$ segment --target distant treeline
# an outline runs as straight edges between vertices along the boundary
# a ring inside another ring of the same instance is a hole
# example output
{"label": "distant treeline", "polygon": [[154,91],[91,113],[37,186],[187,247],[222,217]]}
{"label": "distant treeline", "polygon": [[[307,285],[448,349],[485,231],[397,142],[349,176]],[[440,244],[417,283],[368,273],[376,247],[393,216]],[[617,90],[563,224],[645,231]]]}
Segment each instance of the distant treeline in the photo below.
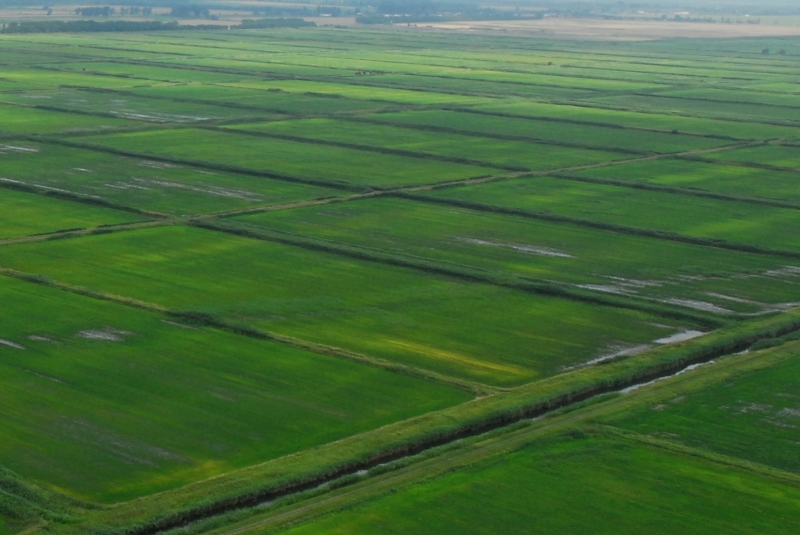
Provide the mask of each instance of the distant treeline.
{"label": "distant treeline", "polygon": [[[177,30],[218,30],[226,28],[225,26],[213,25],[188,25],[182,26],[173,21],[164,23],[157,21],[110,21],[100,22],[89,20],[79,21],[53,21],[10,23],[0,28],[0,34],[55,33],[123,32]],[[243,20],[240,25],[229,26],[233,29],[284,28],[292,28],[316,26],[315,22],[310,22],[297,18],[279,18],[277,19]]]}
{"label": "distant treeline", "polygon": [[489,8],[478,5],[435,2],[427,0],[383,0],[357,16],[357,22],[364,24],[385,24],[400,23],[441,22],[463,20],[503,20],[528,19],[540,19],[544,17],[544,12],[524,12],[517,10]]}
{"label": "distant treeline", "polygon": [[316,23],[305,20],[301,18],[267,18],[258,20],[246,19],[242,20],[240,25],[231,28],[242,29],[250,29],[271,28],[290,27],[294,28],[303,27],[315,27]]}

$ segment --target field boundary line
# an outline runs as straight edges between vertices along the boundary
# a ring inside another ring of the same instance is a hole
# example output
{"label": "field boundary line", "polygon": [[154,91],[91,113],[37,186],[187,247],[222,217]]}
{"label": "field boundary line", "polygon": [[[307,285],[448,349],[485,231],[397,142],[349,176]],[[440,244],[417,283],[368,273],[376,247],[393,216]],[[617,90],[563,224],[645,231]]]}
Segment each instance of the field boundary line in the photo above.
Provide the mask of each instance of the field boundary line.
{"label": "field boundary line", "polygon": [[190,324],[213,328],[231,333],[256,339],[275,342],[323,356],[343,359],[391,372],[444,385],[471,393],[478,398],[512,389],[486,385],[476,382],[458,378],[432,371],[361,354],[340,348],[258,329],[248,325],[236,324],[210,314],[199,312],[174,310],[161,305],[54,280],[47,276],[28,273],[0,266],[0,275],[103,301],[156,313],[168,318],[183,320]]}
{"label": "field boundary line", "polygon": [[[798,167],[778,166],[770,164],[746,161],[736,161],[716,160],[704,158],[690,154],[685,155],[677,155],[676,157],[689,161],[694,161],[711,164],[722,165],[727,165],[743,167],[766,170],[793,173],[800,173],[800,164]],[[780,142],[772,145],[786,146]],[[769,146],[771,143],[765,143],[761,146]],[[788,146],[793,147],[792,144]]]}
{"label": "field boundary line", "polygon": [[453,156],[447,156],[424,152],[361,144],[324,139],[267,132],[230,128],[208,127],[201,128],[218,132],[233,133],[247,136],[277,139],[308,144],[315,144],[368,152],[427,160],[432,160],[465,165],[487,167],[508,171],[527,172],[532,170],[526,167],[500,164],[492,162]]}
{"label": "field boundary line", "polygon": [[356,185],[349,183],[330,180],[301,177],[290,175],[225,164],[171,157],[148,153],[144,153],[89,143],[79,142],[50,137],[28,136],[24,138],[30,141],[64,146],[140,159],[181,165],[230,173],[311,185],[343,190],[361,192],[370,189],[368,185]]}
{"label": "field boundary line", "polygon": [[635,442],[674,453],[702,459],[766,477],[800,488],[800,475],[778,469],[771,466],[728,455],[689,446],[673,441],[631,431],[611,425],[599,425],[598,427],[605,432],[632,442]]}
{"label": "field boundary line", "polygon": [[[287,115],[296,118],[335,117],[342,115],[365,113],[374,113],[378,110],[342,110],[329,113],[303,113],[281,109],[229,101],[183,97],[171,97],[163,95],[141,93],[134,90],[102,88],[87,86],[64,86],[70,88],[90,92],[120,95],[144,99],[207,105],[246,111]],[[387,113],[391,112],[412,111],[420,109],[439,109],[439,105],[406,104],[402,102],[371,99],[357,99],[338,94],[332,95],[319,93],[313,95],[322,98],[328,98],[334,101],[342,99],[357,102],[372,102],[389,106],[393,106],[397,109],[384,109]],[[246,89],[232,82],[203,84],[212,87]],[[266,96],[270,95],[268,90],[252,89],[252,91],[262,91]],[[176,82],[171,82],[176,86],[183,85]]]}
{"label": "field boundary line", "polygon": [[[586,126],[593,126],[624,130],[642,131],[656,133],[675,135],[679,135],[740,142],[745,141],[751,141],[751,138],[743,138],[718,134],[707,134],[675,130],[668,130],[636,126],[631,126],[618,123],[614,123],[599,121],[595,121],[539,115],[526,115],[480,109],[472,107],[456,108],[445,107],[444,110],[449,111],[467,113],[479,115],[527,120],[571,124]],[[568,107],[573,106],[562,103],[553,103],[554,106],[561,106]]]}
{"label": "field boundary line", "polygon": [[118,295],[95,290],[85,287],[56,281],[44,275],[32,274],[0,266],[0,275],[32,283],[41,285],[94,299],[112,302],[118,304],[151,312],[166,313],[167,309],[159,305],[130,298]]}
{"label": "field boundary line", "polygon": [[195,325],[210,327],[239,335],[261,340],[267,340],[300,349],[323,356],[338,358],[381,369],[391,372],[437,383],[469,392],[479,399],[488,395],[511,390],[510,388],[497,387],[450,376],[426,369],[394,362],[384,359],[370,356],[348,350],[253,327],[249,325],[230,322],[218,316],[201,312],[173,310],[168,310],[167,315]]}
{"label": "field boundary line", "polygon": [[554,281],[515,276],[506,273],[494,274],[479,268],[457,264],[447,264],[420,257],[388,253],[382,250],[363,247],[283,232],[239,222],[225,222],[209,219],[191,220],[187,224],[205,229],[258,240],[267,241],[398,267],[414,270],[556,298],[566,299],[598,305],[639,311],[679,320],[688,321],[714,328],[724,325],[726,316],[715,317],[698,311],[691,311],[652,300],[630,296],[612,295]]}
{"label": "field boundary line", "polygon": [[706,102],[722,104],[735,104],[759,106],[770,108],[789,109],[800,110],[800,106],[784,104],[763,103],[759,102],[714,99],[705,97],[696,97],[677,95],[672,95],[660,93],[647,93],[635,91],[630,93],[631,95],[636,96],[655,97],[657,98],[683,100],[699,102]]}
{"label": "field boundary line", "polygon": [[353,201],[361,199],[372,198],[387,195],[382,191],[374,191],[366,193],[336,197],[325,197],[314,199],[271,205],[265,205],[249,208],[207,213],[201,213],[190,216],[191,219],[197,220],[202,219],[225,218],[257,214],[267,212],[289,210],[321,205],[340,203]]}
{"label": "field boundary line", "polygon": [[460,207],[477,211],[511,215],[551,222],[568,224],[588,228],[592,228],[622,234],[633,235],[700,246],[718,248],[747,253],[796,259],[800,259],[800,251],[794,251],[769,248],[715,238],[699,237],[668,231],[628,226],[556,214],[549,212],[540,212],[461,200],[427,196],[405,191],[391,191],[389,195],[435,204]]}
{"label": "field boundary line", "polygon": [[344,121],[359,122],[406,129],[444,133],[480,138],[522,142],[532,144],[557,146],[569,148],[615,153],[638,155],[644,156],[660,154],[653,151],[641,149],[630,149],[580,143],[575,143],[525,136],[474,131],[435,125],[403,123],[358,116],[344,116],[336,118]]}
{"label": "field boundary line", "polygon": [[157,220],[115,224],[86,228],[64,229],[50,232],[0,239],[0,247],[65,239],[108,234],[129,231],[173,225],[173,221]]}
{"label": "field boundary line", "polygon": [[[672,112],[673,116],[678,117],[711,120],[744,124],[753,124],[784,127],[787,128],[800,128],[800,120],[789,122],[785,122],[777,120],[770,120],[754,118],[749,118],[698,113]],[[671,110],[662,109],[624,106],[578,99],[572,100],[558,100],[554,99],[550,103],[568,105],[593,109],[598,109],[614,111],[631,112],[640,114],[659,115],[664,115]]]}
{"label": "field boundary line", "polygon": [[117,204],[106,200],[100,197],[86,195],[66,190],[35,184],[25,182],[4,177],[0,177],[0,188],[10,189],[27,193],[44,196],[61,200],[85,204],[100,208],[103,208],[125,212],[143,216],[155,219],[169,219],[172,217],[165,214]]}
{"label": "field boundary line", "polygon": [[572,181],[642,190],[659,192],[677,195],[688,196],[734,202],[762,205],[795,210],[800,210],[800,203],[793,203],[765,197],[743,196],[725,194],[709,190],[668,186],[647,182],[628,180],[601,178],[570,174],[562,172],[555,172],[547,175],[554,178]]}

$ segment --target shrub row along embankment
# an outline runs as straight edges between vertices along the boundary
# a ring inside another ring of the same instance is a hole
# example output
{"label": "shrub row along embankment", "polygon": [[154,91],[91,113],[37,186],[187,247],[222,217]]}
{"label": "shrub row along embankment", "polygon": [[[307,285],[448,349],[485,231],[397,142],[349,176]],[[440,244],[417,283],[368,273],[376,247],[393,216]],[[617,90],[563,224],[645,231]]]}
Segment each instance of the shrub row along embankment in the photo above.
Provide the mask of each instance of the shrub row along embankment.
{"label": "shrub row along embankment", "polygon": [[[51,526],[56,533],[104,535],[152,535],[202,519],[244,508],[308,489],[363,470],[457,440],[487,432],[604,394],[673,374],[693,364],[705,362],[746,349],[759,341],[779,338],[800,329],[800,311],[789,312],[721,330],[691,341],[656,349],[638,356],[625,358],[604,365],[572,372],[506,392],[486,397],[452,408],[429,414],[336,442],[198,483],[103,510],[88,512],[84,523]],[[104,528],[89,528],[100,525]]]}

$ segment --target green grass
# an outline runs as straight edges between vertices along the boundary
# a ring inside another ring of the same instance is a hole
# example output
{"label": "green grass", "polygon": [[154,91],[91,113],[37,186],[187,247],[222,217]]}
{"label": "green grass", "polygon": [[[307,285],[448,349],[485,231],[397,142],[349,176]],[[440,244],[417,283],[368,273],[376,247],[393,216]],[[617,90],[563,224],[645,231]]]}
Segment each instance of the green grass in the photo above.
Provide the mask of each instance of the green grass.
{"label": "green grass", "polygon": [[[89,91],[73,89],[60,89],[45,91],[29,91],[2,96],[2,100],[25,105],[43,105],[89,113],[101,113],[112,114],[126,119],[159,123],[180,123],[237,118],[246,119],[265,115],[248,110],[204,104],[194,102],[168,101],[144,98],[126,93]],[[59,114],[53,114],[56,118]]]}
{"label": "green grass", "polygon": [[[443,534],[547,533],[598,534],[635,533],[648,534],[681,533],[691,534],[724,533],[736,534],[793,533],[800,529],[800,489],[759,474],[613,437],[591,436],[575,439],[567,436],[560,441],[538,441],[523,449],[435,479],[397,490],[312,522],[282,532],[288,535],[394,533]],[[260,533],[256,528],[246,533]]]}
{"label": "green grass", "polygon": [[[89,87],[104,86],[111,88],[116,87],[131,87],[164,83],[179,83],[200,82],[213,83],[242,81],[249,79],[248,73],[229,72],[205,72],[201,69],[196,69],[166,66],[162,65],[142,65],[132,64],[126,61],[102,61],[110,59],[101,54],[100,61],[93,61],[62,63],[54,63],[48,66],[53,69],[54,77],[59,73],[64,76],[79,75],[85,80],[92,82],[81,84]],[[130,80],[127,84],[107,82],[111,79]]]}
{"label": "green grass", "polygon": [[756,91],[735,90],[716,87],[714,88],[689,89],[670,91],[662,94],[669,96],[677,96],[685,98],[700,99],[706,99],[725,102],[755,104],[762,104],[768,106],[777,106],[793,108],[798,107],[796,98],[794,96],[785,94],[765,93]]}
{"label": "green grass", "polygon": [[639,131],[532,119],[490,116],[461,112],[433,110],[425,111],[382,114],[376,117],[383,121],[388,121],[402,125],[411,125],[435,127],[444,127],[478,133],[519,136],[590,147],[608,147],[643,152],[676,152],[685,150],[720,146],[731,142],[715,139],[701,138],[668,133]]}
{"label": "green grass", "polygon": [[452,158],[462,158],[506,166],[512,166],[533,169],[544,169],[602,162],[621,158],[618,154],[592,150],[537,145],[530,143],[401,128],[384,125],[326,119],[312,119],[300,121],[280,121],[251,124],[233,127],[242,130],[304,137],[342,143],[349,143],[368,146],[425,153]]}
{"label": "green grass", "polygon": [[35,246],[23,245],[0,251],[0,265],[177,309],[199,309],[284,334],[461,377],[499,385],[518,384],[559,372],[562,367],[577,364],[601,355],[622,344],[640,344],[674,332],[673,322],[645,314],[547,297],[326,254],[298,248],[184,227],[173,227],[107,235]]}
{"label": "green grass", "polygon": [[4,416],[0,424],[0,455],[4,465],[19,474],[77,496],[106,501],[118,501],[156,492],[284,455],[468,400],[468,394],[443,386],[266,341],[170,323],[158,315],[7,278],[0,278],[4,346],[0,344],[0,393]]}
{"label": "green grass", "polygon": [[293,94],[314,93],[343,96],[351,99],[374,100],[412,104],[473,104],[487,101],[485,97],[470,96],[395,88],[377,87],[366,85],[352,85],[340,83],[331,83],[312,81],[264,81],[254,82],[247,81],[229,84],[234,87],[249,88],[262,90],[269,89],[279,89]]}
{"label": "green grass", "polygon": [[[136,123],[127,120],[121,119],[64,113],[9,105],[0,104],[0,114],[2,118],[0,125],[0,132],[21,133],[73,133],[99,130],[129,126]],[[4,146],[0,144],[0,151]]]}
{"label": "green grass", "polygon": [[[675,159],[652,162],[634,163],[618,166],[581,171],[580,174],[592,177],[650,183],[671,187],[694,188],[729,195],[772,199],[800,204],[800,192],[797,187],[800,178],[796,173],[775,171],[722,163],[713,164]],[[707,155],[712,158],[724,158],[737,153],[736,152]]]}
{"label": "green grass", "polygon": [[190,99],[256,107],[292,114],[323,114],[377,111],[387,108],[403,108],[402,104],[397,104],[353,98],[349,95],[341,99],[337,93],[318,92],[315,82],[301,82],[307,84],[303,92],[286,91],[278,87],[273,87],[265,82],[243,82],[236,84],[201,84],[161,85],[153,87],[137,88],[134,92],[145,97],[169,98],[179,103],[183,99]]}
{"label": "green grass", "polygon": [[[753,317],[708,312],[771,313],[800,301],[798,211],[777,204],[799,203],[794,171],[767,170],[768,166],[800,167],[796,148],[775,143],[800,138],[796,77],[797,38],[770,38],[603,43],[533,38],[518,32],[436,32],[396,25],[390,28],[367,27],[0,36],[0,178],[24,183],[0,190],[0,251],[0,437],[0,463],[39,485],[103,503],[142,498],[111,508],[69,508],[0,467],[0,535],[70,512],[70,522],[47,527],[52,533],[129,535],[139,528],[324,477],[504,422],[742,348],[797,328],[797,312]],[[289,532],[340,533],[794,533],[799,529],[800,487],[748,460],[800,474],[796,453],[797,347],[787,344],[769,352],[740,355],[628,396],[609,396],[587,408],[600,421],[626,429],[588,427],[559,439],[541,439],[516,452],[383,495]],[[442,183],[521,170],[571,169],[582,177],[534,176],[338,202],[354,192]],[[161,225],[13,244],[14,238],[60,230],[137,221],[130,208],[170,215]],[[565,369],[688,329],[708,329],[724,327],[700,338],[564,374]],[[642,155],[695,152],[697,160],[665,158],[623,164]],[[743,140],[771,140],[768,147],[708,152]],[[221,219],[186,217],[249,209],[251,215]],[[44,512],[6,494],[8,489],[36,497]],[[559,424],[549,418],[519,431]],[[92,197],[107,207],[76,201]]]}
{"label": "green grass", "polygon": [[3,78],[21,85],[20,89],[32,88],[37,89],[56,89],[62,86],[71,86],[92,87],[112,89],[128,88],[143,84],[142,79],[95,75],[89,72],[30,69],[20,67],[3,71]]}
{"label": "green grass", "polygon": [[102,225],[116,224],[136,221],[143,219],[133,214],[61,200],[5,189],[0,189],[0,239],[4,239],[29,235],[46,233],[69,229],[96,227]]}
{"label": "green grass", "polygon": [[481,110],[519,115],[538,116],[615,124],[631,127],[658,129],[668,131],[677,130],[681,132],[762,139],[795,136],[799,133],[797,128],[749,123],[736,123],[718,120],[686,117],[664,113],[655,113],[650,110],[646,113],[568,105],[557,105],[548,103],[532,102],[528,100],[519,99],[477,106]]}
{"label": "green grass", "polygon": [[728,151],[707,155],[708,158],[723,162],[738,163],[737,162],[762,164],[781,167],[800,168],[800,158],[797,147],[774,145],[764,146]]}
{"label": "green grass", "polygon": [[794,230],[798,216],[797,210],[729,201],[634,189],[602,184],[577,183],[573,181],[547,177],[537,177],[455,188],[436,190],[431,194],[435,197],[470,201],[533,211],[547,212],[560,215],[633,227],[666,231],[704,238],[721,239],[732,242],[792,251],[800,251],[800,236]]}
{"label": "green grass", "polygon": [[756,103],[715,102],[701,99],[671,98],[667,95],[626,95],[619,96],[596,98],[596,102],[602,104],[609,104],[635,110],[655,111],[665,113],[677,111],[681,115],[741,120],[752,122],[781,123],[795,127],[800,119],[800,108],[771,107]]}
{"label": "green grass", "polygon": [[800,460],[796,453],[800,431],[800,346],[796,343],[779,349],[786,357],[758,370],[733,375],[719,382],[653,402],[609,420],[613,425],[733,456],[800,474]]}
{"label": "green grass", "polygon": [[182,215],[251,208],[255,206],[282,204],[310,199],[340,195],[341,191],[322,187],[248,176],[151,161],[144,158],[130,158],[94,151],[71,148],[50,144],[14,141],[13,145],[30,150],[12,150],[0,155],[4,177],[32,185],[38,185],[101,198],[113,203],[167,214]]}
{"label": "green grass", "polygon": [[[751,312],[760,309],[720,297],[719,294],[752,301],[781,302],[800,300],[795,278],[788,273],[782,277],[765,274],[778,271],[786,264],[786,260],[653,239],[605,232],[595,229],[410,201],[384,198],[244,216],[237,220],[272,229],[406,254],[442,262],[479,267],[491,271],[505,271],[517,275],[600,287],[607,290],[647,296],[662,299],[689,299],[714,303],[718,306]],[[753,284],[744,284],[745,278],[753,278]],[[714,295],[709,295],[709,285],[714,285]]]}
{"label": "green grass", "polygon": [[[261,171],[288,174],[305,178],[355,185],[396,186],[442,182],[496,174],[494,169],[347,149],[324,147],[317,145],[195,129],[158,131],[83,138],[86,142],[129,151],[241,167]],[[219,152],[218,147],[227,147]]]}

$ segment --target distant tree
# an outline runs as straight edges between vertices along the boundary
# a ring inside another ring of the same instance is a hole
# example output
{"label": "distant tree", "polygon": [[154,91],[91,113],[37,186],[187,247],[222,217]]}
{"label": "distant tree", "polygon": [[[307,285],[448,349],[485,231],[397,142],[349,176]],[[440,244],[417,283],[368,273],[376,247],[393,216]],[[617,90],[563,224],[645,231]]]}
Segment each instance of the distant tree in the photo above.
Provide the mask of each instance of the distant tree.
{"label": "distant tree", "polygon": [[108,17],[114,14],[117,11],[109,6],[104,6],[102,7],[83,7],[75,9],[75,13],[78,15],[90,17]]}
{"label": "distant tree", "polygon": [[770,54],[770,50],[769,48],[765,48],[760,52],[764,55],[768,55]]}
{"label": "distant tree", "polygon": [[171,11],[170,16],[182,18],[188,18],[193,17],[195,18],[204,17],[208,18],[210,14],[210,10],[207,6],[196,4],[192,5],[182,5],[173,7]]}
{"label": "distant tree", "polygon": [[782,50],[779,50],[778,54],[784,56],[782,55],[786,55],[786,50],[784,49],[780,49]]}

